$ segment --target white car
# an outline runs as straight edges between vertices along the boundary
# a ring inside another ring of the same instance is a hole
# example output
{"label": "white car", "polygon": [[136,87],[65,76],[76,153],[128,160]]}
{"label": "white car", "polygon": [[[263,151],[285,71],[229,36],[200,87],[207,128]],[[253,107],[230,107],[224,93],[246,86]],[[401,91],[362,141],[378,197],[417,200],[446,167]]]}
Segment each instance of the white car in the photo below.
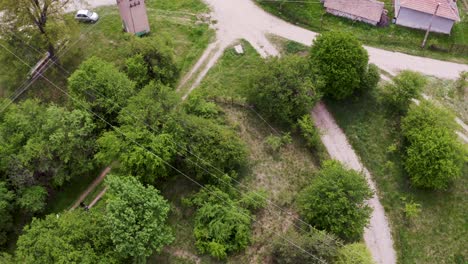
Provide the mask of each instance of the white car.
{"label": "white car", "polygon": [[97,13],[87,10],[80,10],[76,12],[75,18],[76,20],[84,22],[89,22],[94,23],[98,21],[99,17]]}

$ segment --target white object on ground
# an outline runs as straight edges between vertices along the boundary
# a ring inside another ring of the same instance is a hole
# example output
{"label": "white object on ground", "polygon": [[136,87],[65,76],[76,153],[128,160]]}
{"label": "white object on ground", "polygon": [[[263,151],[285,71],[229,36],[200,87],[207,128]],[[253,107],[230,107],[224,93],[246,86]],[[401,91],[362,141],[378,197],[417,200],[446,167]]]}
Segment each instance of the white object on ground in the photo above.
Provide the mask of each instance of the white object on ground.
{"label": "white object on ground", "polygon": [[241,44],[237,44],[239,45],[234,46],[234,48],[237,54],[243,54],[244,52],[243,48]]}

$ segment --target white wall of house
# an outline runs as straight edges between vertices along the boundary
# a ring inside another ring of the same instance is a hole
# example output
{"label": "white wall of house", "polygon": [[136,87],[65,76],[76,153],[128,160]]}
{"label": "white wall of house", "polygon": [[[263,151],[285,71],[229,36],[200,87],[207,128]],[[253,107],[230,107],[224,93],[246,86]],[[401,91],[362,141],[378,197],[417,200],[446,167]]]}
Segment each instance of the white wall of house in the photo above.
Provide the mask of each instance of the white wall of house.
{"label": "white wall of house", "polygon": [[[428,26],[429,26],[432,15],[425,13],[402,7],[401,6],[397,15],[396,24],[412,28],[427,30]],[[435,16],[432,23],[431,32],[437,32],[441,33],[450,34],[454,21],[446,18]]]}

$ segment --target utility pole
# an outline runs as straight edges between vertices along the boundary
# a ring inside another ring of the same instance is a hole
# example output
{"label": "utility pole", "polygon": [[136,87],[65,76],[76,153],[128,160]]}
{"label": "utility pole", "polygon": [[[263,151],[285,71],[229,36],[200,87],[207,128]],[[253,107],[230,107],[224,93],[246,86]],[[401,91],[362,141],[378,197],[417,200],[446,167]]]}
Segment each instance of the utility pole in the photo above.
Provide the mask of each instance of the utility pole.
{"label": "utility pole", "polygon": [[439,2],[436,7],[434,13],[431,18],[430,21],[429,25],[424,38],[422,44],[422,48],[424,48],[426,44],[426,43],[430,30],[431,29],[433,20],[436,15],[437,12],[441,4],[440,2]]}

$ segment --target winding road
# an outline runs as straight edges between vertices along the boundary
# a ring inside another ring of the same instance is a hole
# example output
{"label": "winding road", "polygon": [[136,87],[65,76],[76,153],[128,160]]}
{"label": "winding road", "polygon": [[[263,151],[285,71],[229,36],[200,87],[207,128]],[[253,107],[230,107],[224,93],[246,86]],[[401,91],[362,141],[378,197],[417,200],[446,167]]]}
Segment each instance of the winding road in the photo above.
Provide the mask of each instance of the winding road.
{"label": "winding road", "polygon": [[[211,8],[212,12],[211,16],[216,30],[216,40],[210,44],[199,60],[188,74],[181,81],[179,88],[190,85],[184,98],[194,89],[198,86],[210,69],[222,55],[225,49],[237,40],[244,39],[250,43],[262,57],[273,56],[278,56],[279,52],[273,44],[268,40],[267,35],[275,35],[307,45],[311,45],[318,33],[313,32],[284,21],[264,11],[251,0],[204,0]],[[396,256],[391,235],[391,231],[382,206],[379,201],[374,183],[370,174],[362,164],[347,140],[345,134],[337,125],[332,116],[327,110],[324,104],[320,103],[313,109],[312,114],[317,126],[322,130],[322,139],[332,158],[339,160],[351,168],[364,172],[369,184],[376,194],[369,202],[374,210],[370,221],[370,225],[366,228],[364,238],[367,246],[371,252],[374,259],[377,263],[391,264],[396,263]],[[365,46],[370,56],[370,62],[375,64],[380,68],[394,75],[399,71],[407,69],[442,78],[456,79],[461,71],[468,71],[467,65],[413,56],[397,52],[393,52]],[[87,5],[91,7],[113,4],[114,0],[90,0]],[[78,0],[71,10],[81,7]]]}

